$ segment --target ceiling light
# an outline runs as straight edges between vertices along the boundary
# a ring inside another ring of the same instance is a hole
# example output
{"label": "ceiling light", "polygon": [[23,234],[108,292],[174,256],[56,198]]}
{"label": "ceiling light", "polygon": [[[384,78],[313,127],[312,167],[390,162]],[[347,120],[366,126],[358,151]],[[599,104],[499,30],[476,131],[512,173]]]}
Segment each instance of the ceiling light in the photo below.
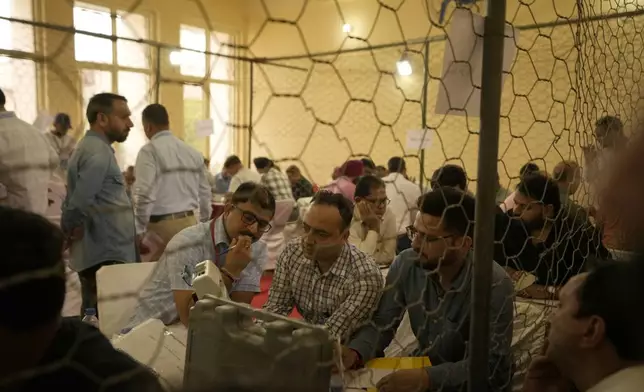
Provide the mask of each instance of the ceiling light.
{"label": "ceiling light", "polygon": [[342,28],[343,32],[348,34],[349,33],[352,31],[352,26],[350,24],[346,23],[342,25]]}
{"label": "ceiling light", "polygon": [[411,75],[413,71],[411,63],[408,58],[406,54],[407,53],[404,53],[396,64],[397,72],[400,76],[409,76]]}

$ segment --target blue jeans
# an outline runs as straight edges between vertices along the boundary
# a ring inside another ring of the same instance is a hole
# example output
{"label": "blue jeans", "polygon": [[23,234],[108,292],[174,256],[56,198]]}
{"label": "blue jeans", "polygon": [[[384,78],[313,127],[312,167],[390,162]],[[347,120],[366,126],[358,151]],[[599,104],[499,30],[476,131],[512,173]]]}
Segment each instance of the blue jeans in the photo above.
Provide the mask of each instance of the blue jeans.
{"label": "blue jeans", "polygon": [[96,315],[98,318],[97,295],[97,289],[96,274],[100,267],[122,263],[118,261],[106,261],[84,270],[78,272],[81,288],[82,301],[80,314],[81,318],[84,316],[86,309],[92,308],[96,310]]}

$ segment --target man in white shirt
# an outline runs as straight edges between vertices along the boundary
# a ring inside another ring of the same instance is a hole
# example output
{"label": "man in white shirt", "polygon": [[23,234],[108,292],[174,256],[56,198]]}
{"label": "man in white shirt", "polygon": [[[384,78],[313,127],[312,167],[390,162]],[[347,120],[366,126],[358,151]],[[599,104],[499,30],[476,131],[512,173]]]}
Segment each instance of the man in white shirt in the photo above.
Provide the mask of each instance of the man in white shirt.
{"label": "man in white shirt", "polygon": [[389,200],[387,196],[384,182],[379,178],[373,175],[365,175],[359,179],[356,185],[354,213],[350,229],[349,242],[364,252],[372,256],[379,265],[390,265],[395,257],[397,241],[396,218],[387,207]]}
{"label": "man in white shirt", "polygon": [[386,186],[386,192],[390,202],[389,208],[396,218],[396,229],[398,234],[397,245],[397,254],[402,251],[411,247],[411,243],[406,233],[406,227],[412,225],[417,211],[417,203],[421,193],[420,187],[406,178],[406,163],[402,157],[392,157],[388,162],[388,168],[389,174],[382,179]]}
{"label": "man in white shirt", "polygon": [[21,209],[40,214],[45,214],[48,207],[48,185],[53,172],[58,165],[58,157],[49,145],[43,134],[31,125],[17,118],[16,113],[5,110],[6,98],[2,90],[0,90],[0,206]]}
{"label": "man in white shirt", "polygon": [[247,182],[251,182],[259,184],[262,182],[262,176],[257,172],[244,167],[239,157],[232,155],[227,158],[224,164],[225,171],[230,176],[232,176],[228,190],[228,194],[234,193],[241,184]]}
{"label": "man in white shirt", "polygon": [[560,294],[560,304],[551,317],[546,355],[535,359],[530,366],[524,385],[524,392],[570,392],[572,384],[580,392],[629,392],[642,391],[644,384],[644,319],[642,312],[644,305],[644,260],[639,257],[628,262],[609,262],[588,273],[575,276],[565,285]]}
{"label": "man in white shirt", "polygon": [[72,128],[70,116],[64,113],[58,113],[55,117],[53,125],[54,129],[47,133],[45,135],[49,143],[56,152],[59,158],[60,164],[59,162],[58,174],[61,178],[65,178],[68,161],[71,156],[76,144],[76,140],[67,133]]}
{"label": "man in white shirt", "polygon": [[[198,208],[202,223],[210,219],[212,197],[210,185],[204,167],[203,158],[200,153],[173,135],[169,126],[169,116],[165,107],[159,104],[151,104],[142,111],[143,127],[146,135],[151,141],[139,151],[135,167],[134,202],[136,229],[138,240],[142,241],[146,232],[153,232],[159,237],[162,243],[157,243],[158,247],[152,255],[151,260],[158,260],[167,244],[178,232],[197,223],[193,212]],[[144,245],[141,252],[145,251]]]}

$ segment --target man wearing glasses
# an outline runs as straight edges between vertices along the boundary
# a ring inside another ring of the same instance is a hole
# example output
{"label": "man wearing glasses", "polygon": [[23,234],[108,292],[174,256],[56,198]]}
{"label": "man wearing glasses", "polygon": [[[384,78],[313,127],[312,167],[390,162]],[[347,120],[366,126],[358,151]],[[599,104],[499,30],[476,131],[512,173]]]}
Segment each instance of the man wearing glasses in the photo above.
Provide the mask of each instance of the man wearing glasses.
{"label": "man wearing glasses", "polygon": [[344,341],[369,317],[376,305],[384,283],[379,269],[371,256],[348,244],[349,228],[353,215],[353,204],[342,195],[320,190],[313,198],[312,203],[303,220],[304,235],[289,243],[279,256],[268,299],[264,307],[266,311],[287,316],[295,306],[307,323],[326,326],[332,336]]}
{"label": "man wearing glasses", "polygon": [[220,270],[231,299],[235,301],[249,304],[256,293],[260,292],[260,280],[266,259],[266,246],[257,240],[271,228],[270,223],[275,211],[275,200],[271,193],[263,186],[252,182],[247,182],[240,185],[233,194],[231,202],[226,205],[223,214],[215,220],[186,228],[177,234],[169,243],[159,261],[157,267],[140,293],[138,306],[125,329],[130,329],[152,318],[160,319],[167,325],[180,321],[187,327],[189,312],[193,302],[192,276],[195,266],[205,260],[212,260]]}
{"label": "man wearing glasses", "polygon": [[388,208],[389,201],[387,197],[385,184],[383,180],[373,175],[361,176],[356,185],[355,196],[356,204],[350,230],[349,242],[364,252],[372,256],[379,265],[387,266],[391,264],[395,256],[397,240],[396,218]]}
{"label": "man wearing glasses", "polygon": [[[383,353],[384,349],[390,344],[406,310],[409,315],[411,328],[418,342],[418,347],[411,356],[429,357],[433,366],[422,369],[400,370],[381,379],[377,385],[379,392],[445,391],[462,391],[468,377],[467,345],[469,340],[472,267],[472,251],[475,202],[474,198],[453,187],[440,187],[424,195],[413,225],[407,229],[413,247],[400,253],[391,266],[386,279],[385,290],[371,321],[358,330],[343,350],[343,362],[346,368],[357,368]],[[490,391],[502,391],[509,385],[512,364],[510,350],[513,316],[513,284],[501,266],[493,262],[490,310],[490,333],[491,337],[489,361]]]}

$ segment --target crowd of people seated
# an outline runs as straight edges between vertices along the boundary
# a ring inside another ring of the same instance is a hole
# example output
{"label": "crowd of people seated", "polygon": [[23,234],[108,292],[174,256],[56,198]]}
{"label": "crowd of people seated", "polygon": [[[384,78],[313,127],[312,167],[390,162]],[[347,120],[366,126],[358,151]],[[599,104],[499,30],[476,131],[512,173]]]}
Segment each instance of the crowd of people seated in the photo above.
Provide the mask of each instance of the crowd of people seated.
{"label": "crowd of people seated", "polygon": [[[527,375],[524,391],[568,391],[568,387],[590,392],[639,391],[644,383],[644,317],[637,309],[644,304],[644,256],[637,256],[637,235],[622,235],[626,228],[640,234],[640,221],[623,211],[643,190],[633,186],[616,196],[607,191],[624,182],[623,170],[635,168],[642,142],[623,143],[623,128],[617,119],[599,119],[595,136],[606,149],[622,152],[609,163],[595,164],[599,204],[583,206],[573,201],[583,170],[573,162],[561,161],[550,176],[532,162],[524,165],[513,193],[496,183],[498,206],[477,206],[466,170],[455,164],[437,168],[426,191],[407,175],[405,159],[392,156],[385,171],[368,159],[347,161],[335,170],[332,182],[318,188],[293,165],[283,172],[271,159],[260,157],[253,161],[256,171],[245,167],[237,156],[229,157],[218,174],[210,178],[200,154],[172,134],[167,109],[156,103],[142,110],[143,127],[150,142],[140,150],[134,167],[130,192],[111,145],[125,141],[133,124],[126,97],[105,93],[91,97],[86,111],[90,127],[65,163],[67,189],[60,228],[43,218],[48,191],[14,168],[28,167],[27,152],[37,140],[44,153],[33,173],[61,170],[62,158],[48,146],[46,137],[4,109],[4,96],[0,95],[0,184],[10,197],[0,195],[0,236],[6,259],[0,268],[0,344],[8,354],[0,357],[0,389],[34,391],[58,386],[81,390],[161,390],[158,381],[147,368],[114,349],[97,330],[76,320],[60,319],[65,286],[63,249],[68,249],[70,266],[79,274],[83,292],[83,309],[97,307],[96,272],[104,266],[139,261],[153,232],[161,241],[154,272],[148,277],[131,318],[121,327],[124,334],[151,318],[188,326],[190,310],[197,299],[191,284],[196,264],[211,259],[220,272],[231,300],[249,305],[260,290],[270,251],[264,237],[274,234],[285,205],[292,209],[296,198],[312,198],[309,207],[301,217],[302,233],[278,250],[265,310],[287,316],[295,309],[305,322],[324,326],[339,343],[345,369],[356,369],[384,353],[406,312],[418,345],[411,356],[430,357],[431,367],[397,371],[379,380],[377,387],[380,392],[459,391],[466,387],[469,369],[468,352],[474,262],[472,256],[476,208],[496,208],[494,256],[489,313],[489,391],[507,391],[513,374],[512,337],[515,295],[536,300],[559,300],[559,306],[552,314],[545,357],[535,359]],[[227,195],[222,214],[211,219],[212,192]],[[600,160],[600,151],[585,149],[588,159]],[[614,240],[608,242],[605,227],[611,226]],[[611,168],[620,168],[619,175],[610,175]],[[381,268],[387,268],[384,281]]]}

